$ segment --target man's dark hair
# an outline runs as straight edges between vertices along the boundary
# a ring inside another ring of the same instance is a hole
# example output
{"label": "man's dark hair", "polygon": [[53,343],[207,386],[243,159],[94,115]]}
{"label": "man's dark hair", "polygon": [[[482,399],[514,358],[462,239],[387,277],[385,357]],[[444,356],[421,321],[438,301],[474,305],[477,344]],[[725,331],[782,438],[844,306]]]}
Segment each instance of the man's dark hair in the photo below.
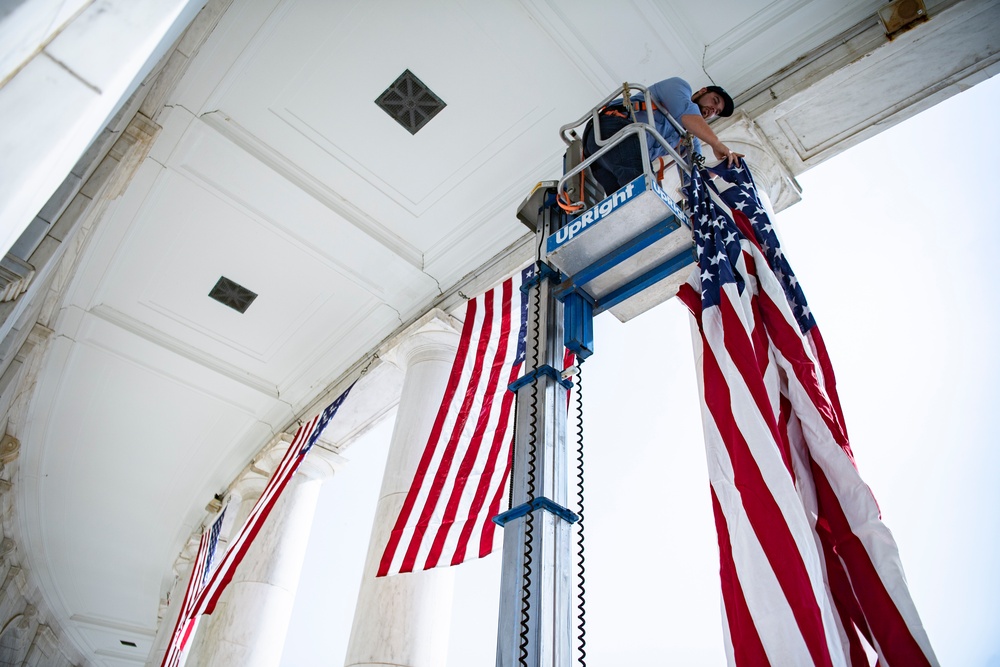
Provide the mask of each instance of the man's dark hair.
{"label": "man's dark hair", "polygon": [[731,116],[734,110],[734,103],[732,98],[722,87],[712,85],[705,88],[709,92],[713,92],[719,94],[722,98],[724,102],[724,106],[719,115],[723,117],[727,117]]}

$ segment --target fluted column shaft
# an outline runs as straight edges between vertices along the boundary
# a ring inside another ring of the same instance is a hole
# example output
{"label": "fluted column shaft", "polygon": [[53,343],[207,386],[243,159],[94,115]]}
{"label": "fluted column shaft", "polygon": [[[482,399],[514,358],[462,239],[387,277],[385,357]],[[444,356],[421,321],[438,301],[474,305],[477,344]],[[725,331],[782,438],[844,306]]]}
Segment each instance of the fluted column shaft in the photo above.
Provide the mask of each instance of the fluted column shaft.
{"label": "fluted column shaft", "polygon": [[[201,620],[187,664],[217,667],[276,667],[280,662],[317,503],[322,483],[333,475],[335,456],[315,446],[283,491],[220,600],[213,614]],[[267,479],[254,475],[237,484],[236,490],[241,496],[236,525],[241,526],[262,492]],[[276,462],[289,444],[282,442],[274,450]]]}
{"label": "fluted column shaft", "polygon": [[434,320],[404,339],[396,349],[392,361],[405,370],[405,377],[371,535],[369,547],[345,664],[349,667],[369,667],[391,665],[401,667],[438,667],[445,664],[453,589],[453,572],[447,568],[376,578],[379,563],[390,533],[408,490],[440,404],[458,342],[458,334],[443,322]]}

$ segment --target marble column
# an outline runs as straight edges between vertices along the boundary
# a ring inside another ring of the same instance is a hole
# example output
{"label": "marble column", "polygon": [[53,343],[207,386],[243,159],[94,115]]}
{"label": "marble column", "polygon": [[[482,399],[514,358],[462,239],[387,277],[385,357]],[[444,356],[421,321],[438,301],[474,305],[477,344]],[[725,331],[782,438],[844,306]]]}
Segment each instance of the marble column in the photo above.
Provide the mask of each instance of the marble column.
{"label": "marble column", "polygon": [[445,664],[453,589],[453,571],[447,568],[375,578],[376,572],[389,535],[412,479],[443,394],[459,338],[454,329],[435,317],[404,338],[394,350],[390,360],[406,372],[375,516],[345,664],[349,667],[439,667]]}
{"label": "marble column", "polygon": [[[280,661],[321,485],[332,476],[343,459],[318,445],[313,448],[287,486],[254,541],[212,614],[201,619],[188,659],[189,665],[211,665],[215,667],[276,667]],[[249,474],[236,484],[233,495],[240,496],[235,526],[241,526],[263,490],[269,475]],[[289,444],[281,441],[265,456],[272,470]]]}
{"label": "marble column", "polygon": [[[753,173],[757,187],[763,201],[773,217],[773,213],[779,212],[801,200],[801,188],[788,167],[781,159],[779,153],[749,115],[738,109],[734,115],[721,123],[717,134],[723,142],[733,150],[743,154]],[[709,148],[705,152],[707,158],[713,158]]]}

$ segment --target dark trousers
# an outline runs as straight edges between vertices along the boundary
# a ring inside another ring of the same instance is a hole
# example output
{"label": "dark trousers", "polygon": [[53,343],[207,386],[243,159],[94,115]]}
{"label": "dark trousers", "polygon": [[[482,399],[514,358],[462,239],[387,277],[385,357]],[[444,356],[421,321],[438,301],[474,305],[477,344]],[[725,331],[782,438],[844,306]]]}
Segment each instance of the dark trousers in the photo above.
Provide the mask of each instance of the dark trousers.
{"label": "dark trousers", "polygon": [[[602,186],[607,196],[643,173],[642,159],[638,136],[632,135],[612,148],[591,166],[591,171],[594,177]],[[599,115],[601,137],[605,140],[621,129],[631,124],[630,118],[607,114]],[[600,148],[596,143],[591,122],[585,129],[583,143],[585,157],[592,155]]]}

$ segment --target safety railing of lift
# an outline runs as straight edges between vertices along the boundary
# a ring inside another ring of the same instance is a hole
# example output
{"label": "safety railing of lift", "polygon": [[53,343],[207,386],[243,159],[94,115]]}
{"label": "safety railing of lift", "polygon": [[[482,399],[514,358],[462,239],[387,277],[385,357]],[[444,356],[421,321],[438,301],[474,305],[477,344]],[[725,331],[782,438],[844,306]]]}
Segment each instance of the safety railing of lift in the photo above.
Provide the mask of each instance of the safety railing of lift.
{"label": "safety railing of lift", "polygon": [[[652,169],[647,142],[640,135],[650,134],[672,159],[678,170],[682,181],[685,173],[690,174],[691,164],[656,131],[653,115],[652,105],[648,103],[652,98],[647,88],[639,84],[625,82],[622,86],[611,93],[595,107],[575,121],[560,127],[560,137],[568,146],[575,138],[574,130],[590,120],[592,124],[595,142],[600,148],[562,176],[557,185],[557,197],[559,201],[567,201],[569,197],[565,185],[571,178],[580,174],[602,156],[633,134],[640,138],[639,143],[644,173],[655,179]],[[623,128],[607,139],[600,136],[599,113],[606,107],[612,104],[619,97],[623,98],[622,105],[637,121]],[[630,96],[635,91],[642,92],[646,105],[647,122],[638,122],[638,112],[630,111]],[[683,138],[681,144],[688,146],[688,153],[693,155],[690,136],[682,125],[668,113],[662,105],[656,105]],[[567,204],[582,210],[585,206],[584,201],[574,201]]]}

